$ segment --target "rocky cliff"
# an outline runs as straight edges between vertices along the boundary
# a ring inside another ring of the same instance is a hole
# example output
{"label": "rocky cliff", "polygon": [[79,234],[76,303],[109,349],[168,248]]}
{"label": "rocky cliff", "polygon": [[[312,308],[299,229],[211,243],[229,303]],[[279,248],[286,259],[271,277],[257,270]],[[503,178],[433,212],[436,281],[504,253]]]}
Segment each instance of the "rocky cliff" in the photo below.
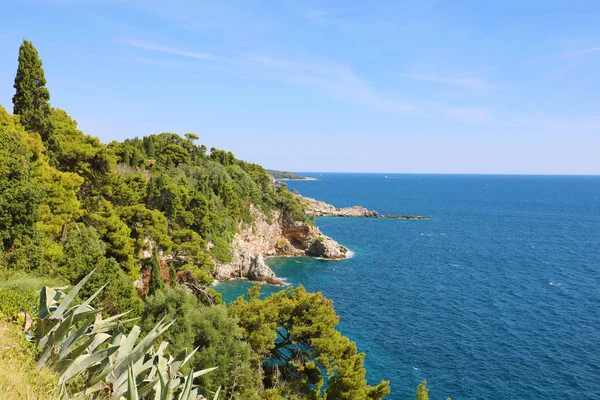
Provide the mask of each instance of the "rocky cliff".
{"label": "rocky cliff", "polygon": [[320,257],[330,259],[345,259],[349,250],[332,239],[322,234],[318,228],[305,222],[293,221],[289,220],[285,214],[274,210],[270,215],[266,215],[256,207],[251,206],[251,213],[253,217],[253,224],[241,224],[232,242],[232,252],[233,260],[228,264],[217,263],[214,276],[219,280],[225,280],[245,277],[252,280],[268,282],[274,284],[282,283],[264,262],[263,256],[303,256]]}

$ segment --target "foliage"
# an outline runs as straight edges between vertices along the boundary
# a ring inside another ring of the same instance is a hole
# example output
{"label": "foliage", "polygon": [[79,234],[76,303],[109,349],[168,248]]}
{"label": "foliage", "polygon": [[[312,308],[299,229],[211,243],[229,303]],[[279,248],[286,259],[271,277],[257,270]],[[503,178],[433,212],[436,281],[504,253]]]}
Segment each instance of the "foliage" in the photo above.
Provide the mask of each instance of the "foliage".
{"label": "foliage", "polygon": [[429,391],[426,386],[426,381],[422,381],[419,385],[416,391],[416,395],[415,400],[429,400],[428,391],[429,393]]}
{"label": "foliage", "polygon": [[92,208],[95,200],[111,193],[111,186],[116,178],[115,172],[116,164],[116,158],[113,152],[94,137],[89,136],[77,129],[77,122],[70,117],[64,110],[53,108],[50,115],[54,138],[60,145],[54,155],[57,161],[57,168],[62,171],[76,174],[84,179],[79,194],[80,200]]}
{"label": "foliage", "polygon": [[161,277],[161,273],[160,260],[159,262],[157,247],[154,247],[150,264],[151,269],[150,274],[150,278],[148,288],[148,295],[153,295],[164,287],[164,282]]}
{"label": "foliage", "polygon": [[183,375],[179,370],[193,357],[194,351],[188,355],[186,349],[174,358],[163,356],[168,344],[164,342],[154,348],[155,341],[175,322],[166,323],[162,319],[140,340],[141,329],[135,325],[128,334],[122,333],[123,313],[103,320],[99,310],[93,309],[90,305],[93,300],[102,290],[104,286],[79,305],[70,306],[81,289],[94,272],[92,271],[77,284],[68,294],[46,287],[41,290],[39,312],[35,332],[39,353],[37,368],[49,368],[56,372],[59,377],[58,383],[63,394],[67,397],[73,395],[91,398],[105,398],[110,395],[111,399],[118,399],[125,394],[130,398],[160,398],[189,400],[195,399],[199,388],[193,383],[194,379],[214,370],[214,368],[207,369]]}
{"label": "foliage", "polygon": [[30,315],[34,314],[37,303],[37,292],[32,290],[22,291],[17,288],[19,287],[11,287],[9,288],[0,288],[0,320],[23,324],[24,318],[20,314],[24,312]]}
{"label": "foliage", "polygon": [[46,86],[46,82],[41,60],[36,49],[30,41],[24,39],[19,49],[18,65],[17,72],[13,87],[17,90],[12,100],[14,114],[20,116],[20,122],[27,131],[34,132],[40,134],[44,143],[48,145],[50,150],[56,149],[56,143],[53,137],[51,122],[49,118],[50,114],[50,103],[49,105],[50,94]]}
{"label": "foliage", "polygon": [[106,200],[101,200],[97,211],[87,216],[90,223],[96,230],[101,238],[107,245],[107,256],[115,258],[120,264],[122,268],[130,274],[130,276],[135,277],[139,274],[139,270],[136,268],[134,260],[134,241],[131,237],[131,230],[124,221],[122,221],[119,215],[110,202]]}
{"label": "foliage", "polygon": [[274,178],[275,179],[281,179],[302,180],[307,178],[300,176],[292,172],[286,171],[275,170],[267,169],[266,171],[268,175]]}
{"label": "foliage", "polygon": [[39,218],[39,208],[43,200],[43,194],[40,189],[32,180],[34,166],[30,161],[34,155],[25,144],[26,134],[21,126],[16,123],[17,119],[6,112],[4,108],[0,106],[0,244],[4,250],[9,249],[17,239],[23,239],[34,236],[35,224]]}
{"label": "foliage", "polygon": [[256,285],[249,292],[249,300],[245,300],[241,297],[230,306],[229,310],[232,315],[238,318],[243,335],[252,347],[254,361],[262,370],[261,382],[264,390],[275,389],[284,397],[297,396],[310,398],[361,399],[380,399],[389,393],[389,382],[384,381],[373,387],[367,385],[363,363],[364,353],[357,353],[355,344],[335,329],[338,319],[331,302],[320,293],[309,293],[301,286],[276,293],[263,300],[259,298],[260,286]]}
{"label": "foliage", "polygon": [[113,314],[133,310],[135,314],[139,314],[141,307],[141,302],[131,279],[123,271],[114,259],[106,257],[106,244],[100,240],[94,228],[90,227],[80,227],[79,230],[71,230],[64,244],[64,252],[58,261],[58,266],[56,273],[72,284],[77,283],[92,271],[96,271],[86,286],[82,290],[81,294],[85,297],[89,296],[106,283],[110,283],[106,290],[93,301],[92,305],[103,307],[108,314]]}
{"label": "foliage", "polygon": [[235,320],[228,315],[225,306],[204,307],[200,305],[195,297],[179,286],[178,288],[166,288],[147,298],[141,325],[145,332],[150,330],[157,322],[166,317],[177,318],[178,322],[162,335],[162,339],[172,344],[172,349],[189,348],[199,348],[189,362],[190,367],[196,369],[207,365],[218,366],[217,370],[200,378],[201,386],[213,391],[222,386],[226,398],[243,399],[253,398],[254,390],[252,372],[250,368],[250,347],[244,342],[240,331]]}

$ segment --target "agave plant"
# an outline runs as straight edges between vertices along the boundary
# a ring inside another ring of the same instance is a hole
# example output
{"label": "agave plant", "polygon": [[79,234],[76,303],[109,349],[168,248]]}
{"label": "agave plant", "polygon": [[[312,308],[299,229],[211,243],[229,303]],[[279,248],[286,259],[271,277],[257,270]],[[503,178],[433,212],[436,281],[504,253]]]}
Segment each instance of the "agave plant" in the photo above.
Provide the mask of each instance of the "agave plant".
{"label": "agave plant", "polygon": [[[81,304],[69,307],[79,292],[94,272],[93,270],[67,294],[63,289],[42,288],[40,295],[40,309],[35,333],[40,354],[37,368],[49,367],[58,373],[61,394],[65,397],[86,398],[136,399],[191,400],[200,398],[198,392],[200,388],[193,383],[194,379],[215,369],[210,368],[195,372],[191,370],[187,377],[181,373],[181,369],[190,359],[197,349],[187,354],[186,349],[175,357],[164,355],[168,342],[163,342],[155,348],[154,343],[174,322],[159,321],[153,329],[140,339],[141,328],[134,326],[128,334],[122,332],[125,323],[136,319],[124,319],[125,313],[103,319],[100,309],[95,309],[90,305],[106,285],[101,288]],[[74,393],[69,393],[70,384],[80,376],[84,384]],[[219,396],[218,390],[214,398]]]}

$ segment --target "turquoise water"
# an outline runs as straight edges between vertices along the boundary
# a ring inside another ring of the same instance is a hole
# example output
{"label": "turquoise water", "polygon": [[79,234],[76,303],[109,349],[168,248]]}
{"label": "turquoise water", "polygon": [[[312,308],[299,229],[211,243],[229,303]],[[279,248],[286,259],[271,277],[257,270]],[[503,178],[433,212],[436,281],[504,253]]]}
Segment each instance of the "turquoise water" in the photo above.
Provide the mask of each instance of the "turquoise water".
{"label": "turquoise water", "polygon": [[[306,259],[274,259],[269,261],[275,272],[292,284],[302,284],[310,290],[321,291],[332,300],[341,319],[339,328],[365,352],[369,382],[391,379],[392,393],[388,399],[412,399],[418,382],[427,379],[431,400],[444,399],[600,399],[600,177],[415,175],[345,174],[309,174],[322,180],[289,183],[303,194],[341,206],[362,205],[385,214],[418,214],[430,217],[429,221],[321,218],[316,221],[322,231],[350,248],[356,256],[343,262]],[[247,281],[221,283],[218,287],[230,301],[249,287]]]}

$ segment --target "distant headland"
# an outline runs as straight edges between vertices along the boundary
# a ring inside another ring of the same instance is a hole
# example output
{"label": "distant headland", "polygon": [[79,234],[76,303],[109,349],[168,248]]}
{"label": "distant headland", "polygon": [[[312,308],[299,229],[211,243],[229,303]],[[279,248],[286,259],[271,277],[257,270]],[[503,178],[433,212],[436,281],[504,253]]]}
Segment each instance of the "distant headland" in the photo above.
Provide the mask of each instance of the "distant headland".
{"label": "distant headland", "polygon": [[267,169],[266,171],[268,175],[272,177],[273,179],[277,181],[296,180],[317,180],[317,178],[311,177],[307,177],[298,175],[292,172],[287,171],[275,170]]}

